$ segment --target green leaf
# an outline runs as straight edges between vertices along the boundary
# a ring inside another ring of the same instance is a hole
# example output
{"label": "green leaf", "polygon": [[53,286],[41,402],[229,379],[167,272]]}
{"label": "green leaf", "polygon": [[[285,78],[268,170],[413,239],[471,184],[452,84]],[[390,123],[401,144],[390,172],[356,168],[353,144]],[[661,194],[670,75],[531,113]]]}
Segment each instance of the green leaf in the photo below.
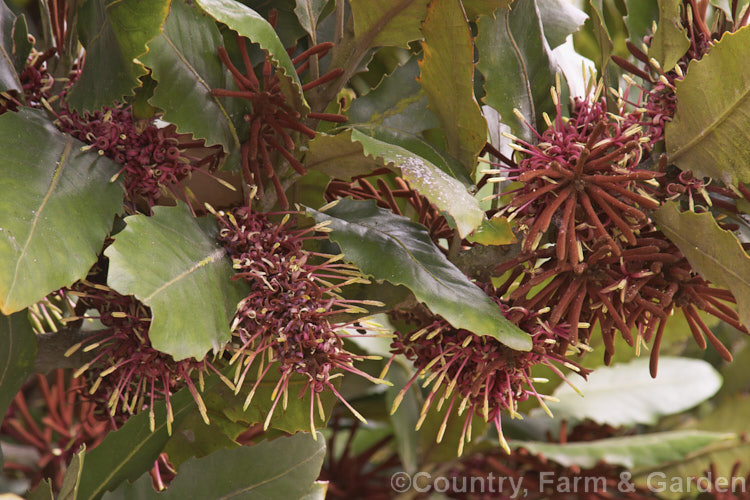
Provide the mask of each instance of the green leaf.
{"label": "green leaf", "polygon": [[643,38],[652,30],[652,23],[656,22],[659,12],[659,4],[653,0],[626,0],[627,15],[623,18],[628,31],[628,38],[639,48],[643,42]]}
{"label": "green leaf", "polygon": [[474,242],[483,245],[506,245],[516,243],[517,241],[507,217],[502,216],[498,217],[496,216],[491,219],[483,221],[481,225],[476,229],[474,233],[467,238],[468,241]]}
{"label": "green leaf", "polygon": [[196,0],[196,3],[215,19],[257,44],[267,53],[273,63],[279,70],[279,78],[281,86],[289,104],[295,109],[305,112],[309,109],[301,89],[301,83],[291,60],[273,27],[261,16],[253,10],[238,2],[231,0]]}
{"label": "green leaf", "polygon": [[532,132],[512,110],[517,109],[527,122],[536,128],[538,123],[542,123],[542,112],[554,109],[550,92],[550,88],[554,85],[554,71],[549,56],[549,49],[542,34],[542,27],[535,0],[516,3],[512,10],[498,14],[497,19],[486,17],[480,19],[477,24],[479,33],[476,42],[479,53],[478,68],[485,77],[484,85],[486,93],[483,101],[497,111],[501,116],[502,122],[510,127],[513,134],[525,140],[532,140]]}
{"label": "green leaf", "polygon": [[85,461],[86,447],[83,443],[80,450],[74,454],[65,473],[60,491],[58,495],[58,500],[76,500],[78,496],[81,474],[82,469]]}
{"label": "green leaf", "polygon": [[108,285],[122,294],[134,295],[151,308],[152,319],[149,331],[149,338],[154,348],[171,355],[177,360],[188,358],[202,359],[210,348],[217,350],[232,337],[229,324],[238,303],[248,292],[242,283],[230,279],[233,273],[231,263],[224,249],[216,242],[217,224],[210,218],[195,219],[186,205],[181,203],[176,207],[154,207],[154,216],[135,215],[125,218],[126,228],[116,235],[114,243],[104,252],[109,259]]}
{"label": "green leaf", "polygon": [[[417,472],[419,464],[418,448],[419,444],[419,433],[415,428],[420,416],[421,407],[419,389],[413,385],[405,394],[396,412],[390,413],[389,418],[392,424],[396,449],[405,471],[411,474]],[[385,404],[388,411],[392,408],[393,403],[398,394],[407,383],[413,374],[409,372],[405,366],[397,362],[390,367],[386,379],[394,384],[386,390]]]}
{"label": "green leaf", "polygon": [[326,481],[315,481],[308,492],[300,500],[325,500],[327,493],[329,483]]}
{"label": "green leaf", "polygon": [[157,499],[216,498],[232,498],[273,500],[300,499],[310,491],[321,469],[326,450],[324,437],[319,432],[315,441],[310,434],[299,433],[293,436],[267,441],[251,446],[219,451],[203,458],[187,460],[179,469],[177,476],[165,492],[157,493],[151,488],[149,493],[144,484],[150,485],[150,476],[146,474],[134,484],[125,484],[116,491],[105,496],[105,500],[128,499],[137,498],[145,500]]}
{"label": "green leaf", "polygon": [[533,454],[541,453],[544,457],[567,467],[575,466],[583,468],[592,468],[600,461],[612,465],[618,465],[626,468],[643,467],[651,467],[683,459],[685,456],[700,450],[713,443],[730,439],[734,435],[725,433],[684,430],[595,440],[562,444],[541,442],[519,441],[509,441],[511,448],[524,448]]}
{"label": "green leaf", "polygon": [[180,132],[193,134],[196,138],[205,139],[207,145],[221,144],[226,153],[239,152],[240,140],[230,112],[219,98],[210,95],[213,88],[228,88],[230,79],[217,54],[218,49],[223,43],[221,35],[214,22],[194,7],[189,6],[182,0],[175,0],[160,35],[149,43],[149,53],[140,59],[152,70],[152,78],[158,82],[150,103],[164,110],[164,119],[175,124]]}
{"label": "green leaf", "polygon": [[424,57],[419,63],[421,73],[418,80],[427,95],[430,108],[438,117],[446,137],[446,151],[460,161],[468,172],[473,172],[478,154],[486,142],[487,126],[474,95],[474,62],[474,46],[471,32],[459,0],[433,0],[428,7],[428,13],[422,27],[425,39],[422,45]]}
{"label": "green leaf", "polygon": [[467,18],[470,20],[474,20],[480,16],[492,16],[497,14],[497,9],[509,7],[513,0],[461,0],[466,13]]}
{"label": "green leaf", "polygon": [[731,232],[720,228],[711,213],[680,212],[677,202],[665,203],[653,214],[659,228],[680,250],[690,263],[694,270],[717,287],[729,289],[737,301],[740,320],[745,325],[750,325],[750,258],[735,235]]}
{"label": "green leaf", "polygon": [[328,3],[328,0],[295,0],[296,5],[294,11],[300,23],[300,24],[311,37],[316,37],[317,26],[319,18]]}
{"label": "green leaf", "polygon": [[27,495],[27,500],[54,500],[54,496],[53,493],[50,479],[43,479],[36,488]]}
{"label": "green leaf", "polygon": [[598,423],[616,426],[638,424],[654,424],[660,416],[675,414],[693,407],[715,394],[721,386],[721,376],[710,364],[701,360],[661,356],[659,360],[659,374],[654,380],[650,376],[648,366],[649,360],[645,358],[634,359],[628,363],[598,368],[586,380],[570,374],[571,380],[583,393],[583,399],[567,384],[559,385],[552,395],[561,401],[548,403],[550,410],[559,418],[582,420],[588,418]]}
{"label": "green leaf", "polygon": [[425,17],[429,0],[381,0],[377,2],[370,0],[350,0],[355,36],[358,44],[366,47],[391,46],[408,48],[408,43],[422,38],[420,26]]}
{"label": "green leaf", "polygon": [[[142,412],[128,419],[126,423],[117,430],[109,433],[99,445],[88,453],[85,465],[82,470],[80,479],[78,500],[93,500],[101,497],[103,493],[116,487],[124,481],[135,479],[151,468],[169,440],[171,428],[166,421],[166,406],[159,402],[155,407],[155,428],[151,432],[148,412]],[[184,388],[170,398],[174,420],[172,425],[178,426],[185,417],[197,411],[195,403],[188,389]],[[209,393],[218,385],[222,383],[217,376],[211,376],[205,380],[205,394]],[[149,480],[148,487],[153,493],[153,488]],[[143,498],[138,495],[130,498]]]}
{"label": "green leaf", "polygon": [[50,292],[69,285],[85,276],[96,261],[104,240],[111,227],[114,216],[122,207],[123,192],[120,183],[110,183],[110,178],[121,168],[110,160],[93,152],[82,152],[83,143],[61,133],[48,121],[43,112],[26,108],[17,113],[6,113],[0,117],[0,221],[0,310],[5,315],[20,310],[38,301]]}
{"label": "green leaf", "polygon": [[14,90],[22,92],[22,86],[17,73],[16,60],[16,46],[14,38],[14,25],[16,21],[16,17],[10,9],[6,6],[4,2],[0,2],[0,92],[8,90]]}
{"label": "green leaf", "polygon": [[681,25],[680,14],[681,0],[658,0],[659,21],[648,52],[649,56],[657,60],[665,72],[670,71],[690,47],[690,43],[685,28]]}
{"label": "green leaf", "polygon": [[354,100],[347,112],[350,123],[360,123],[377,124],[414,134],[419,134],[428,129],[438,128],[440,124],[434,114],[427,108],[427,96],[416,80],[419,73],[419,66],[416,58],[411,58],[407,63],[398,67],[389,75],[383,78],[379,86],[370,92]]}
{"label": "green leaf", "polygon": [[[220,412],[232,422],[249,424],[264,423],[274,401],[273,392],[279,379],[279,371],[272,367],[258,386],[251,402],[247,409],[243,409],[244,402],[257,381],[253,375],[259,372],[253,365],[238,394],[225,385],[217,386],[212,392],[204,394],[204,401],[209,411]],[[286,408],[277,405],[268,427],[290,433],[301,431],[307,431],[311,428],[310,419],[311,400],[309,390],[305,392],[302,398],[297,397],[308,381],[302,376],[293,376],[288,383],[289,395]],[[316,407],[314,414],[314,421],[316,428],[324,427],[337,400],[332,391],[324,391],[320,396],[325,418],[321,418]],[[231,380],[234,370],[230,373],[224,371]]]}
{"label": "green leaf", "polygon": [[591,16],[590,19],[594,37],[600,50],[595,62],[600,71],[600,75],[604,76],[605,83],[613,83],[616,88],[618,83],[611,81],[617,79],[609,73],[611,73],[608,68],[614,45],[605,21],[603,0],[587,0],[590,7]]}
{"label": "green leaf", "polygon": [[210,422],[207,426],[198,412],[190,413],[174,430],[172,436],[165,446],[163,451],[168,454],[170,462],[177,467],[190,458],[195,457],[203,457],[221,449],[234,448],[240,446],[234,439],[247,429],[246,425],[234,423],[221,414],[211,411],[209,415]]}
{"label": "green leaf", "polygon": [[543,25],[544,35],[551,49],[553,49],[564,43],[567,36],[577,32],[584,23],[588,17],[586,13],[576,7],[566,0],[537,0],[537,4],[539,15]]}
{"label": "green leaf", "polygon": [[[479,203],[465,188],[460,182],[447,174],[430,161],[400,146],[379,140],[354,129],[343,133],[349,135],[352,141],[358,142],[357,146],[343,146],[354,152],[354,156],[363,155],[369,158],[371,162],[364,162],[359,158],[360,166],[371,165],[375,168],[383,166],[399,170],[402,178],[408,182],[410,186],[428,199],[440,210],[450,215],[455,222],[460,236],[465,237],[481,224],[485,213],[479,208]],[[336,155],[326,163],[335,165],[338,172],[342,167],[341,150],[323,149]],[[325,172],[325,164],[319,163],[320,155],[314,155],[312,159],[314,165]],[[317,145],[314,150],[311,146],[311,153],[319,151],[321,145]]]}
{"label": "green leaf", "polygon": [[24,70],[31,50],[33,45],[29,39],[28,27],[25,15],[20,15],[15,20],[13,27],[13,58],[16,71],[20,74]]}
{"label": "green leaf", "polygon": [[77,23],[81,42],[86,49],[86,63],[80,76],[68,94],[67,101],[74,110],[95,110],[133,94],[133,89],[139,85],[138,78],[147,72],[138,59],[148,51],[146,44],[158,35],[169,10],[170,0],[89,0],[79,3]]}
{"label": "green leaf", "polygon": [[750,59],[750,29],[744,28],[736,32],[725,34],[700,61],[691,61],[685,78],[676,82],[677,106],[673,121],[666,125],[666,145],[669,159],[683,170],[690,170],[699,178],[706,176],[714,177],[725,183],[750,182],[750,129],[747,125],[747,117],[750,112],[750,66],[736,62]]}
{"label": "green leaf", "polygon": [[[406,286],[435,314],[440,315],[456,328],[463,328],[479,335],[489,335],[510,347],[519,350],[529,350],[531,346],[530,336],[508,321],[503,315],[499,307],[478,287],[466,278],[432,243],[425,228],[391,212],[378,208],[373,200],[362,202],[344,199],[324,213],[308,209],[317,222],[330,221],[330,239],[340,245],[347,261],[354,263],[363,273],[376,279]],[[473,307],[464,307],[467,302]]]}
{"label": "green leaf", "polygon": [[13,399],[29,376],[33,371],[37,348],[35,335],[28,320],[26,310],[7,316],[0,316],[0,368],[0,408],[0,415],[5,415]]}

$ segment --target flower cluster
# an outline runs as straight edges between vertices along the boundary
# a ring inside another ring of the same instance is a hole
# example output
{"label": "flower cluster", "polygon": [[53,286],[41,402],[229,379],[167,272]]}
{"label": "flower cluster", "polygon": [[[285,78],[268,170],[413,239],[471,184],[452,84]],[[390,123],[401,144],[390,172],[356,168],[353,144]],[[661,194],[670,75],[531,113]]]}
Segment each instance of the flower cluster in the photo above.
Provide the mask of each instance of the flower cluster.
{"label": "flower cluster", "polygon": [[391,347],[394,355],[404,354],[414,365],[417,371],[394,400],[393,411],[397,409],[404,395],[419,376],[427,376],[422,387],[433,386],[423,405],[417,428],[421,426],[435,400],[438,412],[446,401],[448,405],[437,439],[440,443],[453,407],[457,407],[458,417],[468,409],[463,426],[457,454],[461,455],[465,442],[471,441],[471,427],[474,416],[479,414],[487,422],[493,423],[497,430],[500,443],[506,451],[510,451],[501,429],[501,413],[506,410],[511,416],[518,416],[518,403],[534,396],[548,413],[544,400],[551,397],[539,393],[533,383],[545,381],[532,377],[531,368],[543,364],[566,381],[565,377],[555,363],[585,375],[589,372],[564,358],[566,353],[558,353],[558,342],[569,335],[568,326],[562,325],[552,328],[536,315],[520,308],[512,309],[495,299],[508,318],[514,312],[521,312],[522,318],[517,321],[520,327],[531,334],[533,344],[531,350],[527,352],[510,349],[493,337],[477,335],[466,330],[454,328],[442,318],[434,317],[417,329],[406,333],[398,333]]}
{"label": "flower cluster", "polygon": [[[296,149],[293,134],[300,133],[310,138],[315,138],[315,131],[303,123],[301,114],[288,104],[278,76],[268,56],[262,64],[262,82],[256,75],[247,50],[248,40],[238,35],[237,42],[245,72],[240,71],[232,62],[225,48],[220,46],[218,53],[221,60],[230,71],[237,89],[212,89],[213,96],[239,98],[248,100],[251,108],[243,117],[249,125],[249,132],[241,147],[241,166],[245,182],[256,186],[261,197],[264,193],[263,174],[272,180],[280,206],[285,210],[289,208],[289,203],[274,164],[273,152],[280,154],[298,174],[306,174],[305,168],[292,153]],[[309,69],[311,57],[322,57],[334,46],[331,42],[316,45],[301,53],[292,60],[299,75]],[[340,76],[344,69],[337,68],[302,86],[303,92],[328,82]],[[307,113],[307,119],[341,122],[348,120],[345,116],[331,113]],[[271,13],[270,23],[275,26],[275,12]]]}
{"label": "flower cluster", "polygon": [[[340,295],[341,287],[354,283],[367,283],[352,266],[339,262],[341,257],[305,250],[303,244],[305,240],[315,238],[312,232],[325,229],[321,224],[305,229],[292,229],[291,214],[263,214],[245,206],[226,212],[216,213],[220,223],[219,239],[233,260],[236,271],[234,278],[243,280],[251,286],[251,292],[239,304],[232,325],[235,341],[231,363],[238,362],[235,379],[236,391],[240,390],[248,373],[257,360],[257,377],[245,401],[245,409],[249,406],[258,388],[274,365],[279,375],[272,396],[273,404],[265,422],[267,428],[279,401],[286,408],[289,390],[295,376],[302,376],[304,385],[298,397],[310,392],[310,424],[314,434],[314,411],[316,404],[322,412],[321,391],[330,390],[357,416],[362,418],[341,396],[332,381],[337,370],[357,374],[377,383],[381,381],[352,366],[356,360],[367,358],[347,351],[343,341],[344,334],[336,331],[346,325],[335,323],[335,316],[344,313],[365,312],[360,305],[374,305],[373,301],[346,299]],[[271,222],[272,215],[282,216],[281,222]]]}
{"label": "flower cluster", "polygon": [[131,415],[148,409],[152,431],[155,426],[154,403],[159,400],[165,400],[167,408],[166,422],[169,433],[174,419],[169,396],[186,385],[196,402],[204,420],[208,423],[207,411],[197,388],[191,377],[196,373],[202,388],[204,374],[211,371],[222,376],[208,359],[198,360],[190,358],[178,361],[152,347],[148,335],[151,318],[150,309],[132,296],[123,296],[97,280],[99,273],[91,272],[87,280],[76,282],[65,294],[77,298],[76,311],[80,316],[65,317],[67,323],[97,320],[104,328],[93,333],[71,347],[65,354],[69,356],[81,349],[85,352],[93,352],[93,357],[75,372],[75,376],[87,375],[89,380],[82,396],[93,400],[102,408],[108,408],[111,422],[115,428]]}
{"label": "flower cluster", "polygon": [[116,105],[99,111],[87,112],[82,115],[65,107],[57,115],[56,123],[61,130],[90,145],[89,147],[112,159],[122,167],[118,174],[123,176],[127,200],[134,204],[139,198],[145,201],[149,209],[165,194],[179,191],[186,202],[190,201],[180,182],[195,172],[214,177],[202,167],[212,170],[217,167],[221,151],[221,147],[205,148],[204,140],[190,140],[177,133],[173,125],[158,127],[153,121],[143,124],[138,123],[134,117],[130,106]]}

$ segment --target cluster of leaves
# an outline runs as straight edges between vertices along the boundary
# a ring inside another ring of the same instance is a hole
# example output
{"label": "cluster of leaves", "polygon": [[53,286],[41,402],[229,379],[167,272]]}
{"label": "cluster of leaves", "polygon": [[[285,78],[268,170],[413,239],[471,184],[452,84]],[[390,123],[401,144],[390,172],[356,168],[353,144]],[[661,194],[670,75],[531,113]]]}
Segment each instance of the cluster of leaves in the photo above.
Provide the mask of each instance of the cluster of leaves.
{"label": "cluster of leaves", "polygon": [[[590,0],[583,11],[562,0],[287,0],[273,3],[257,0],[49,0],[36,10],[0,0],[0,313],[0,410],[5,472],[0,487],[37,498],[249,497],[257,498],[389,497],[392,471],[441,471],[459,479],[493,473],[520,479],[541,499],[554,493],[539,488],[538,476],[616,478],[626,469],[634,478],[630,498],[647,497],[647,474],[745,476],[746,423],[739,423],[748,376],[734,357],[746,358],[750,303],[748,103],[750,34],[748,2],[678,0],[607,2]],[[700,420],[688,410],[710,399]],[[541,410],[576,426],[540,418]],[[650,363],[630,359],[650,349]]]}

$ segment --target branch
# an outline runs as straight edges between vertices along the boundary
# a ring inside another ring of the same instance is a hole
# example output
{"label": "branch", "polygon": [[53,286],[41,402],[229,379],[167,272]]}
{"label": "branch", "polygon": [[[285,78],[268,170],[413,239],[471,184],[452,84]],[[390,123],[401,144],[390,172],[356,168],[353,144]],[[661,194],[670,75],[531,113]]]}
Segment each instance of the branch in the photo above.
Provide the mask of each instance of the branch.
{"label": "branch", "polygon": [[54,332],[47,332],[36,335],[37,341],[37,354],[34,371],[38,373],[46,373],[55,369],[79,368],[94,357],[95,351],[85,352],[80,348],[68,358],[63,355],[69,348],[95,334],[101,330],[83,331],[77,328],[64,328]]}

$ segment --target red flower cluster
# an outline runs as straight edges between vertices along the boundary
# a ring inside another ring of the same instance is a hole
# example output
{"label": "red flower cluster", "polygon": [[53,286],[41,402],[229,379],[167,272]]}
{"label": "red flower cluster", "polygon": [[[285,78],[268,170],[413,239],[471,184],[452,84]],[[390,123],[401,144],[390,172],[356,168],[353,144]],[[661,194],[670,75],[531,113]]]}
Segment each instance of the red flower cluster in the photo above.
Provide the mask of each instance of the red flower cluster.
{"label": "red flower cluster", "polygon": [[565,355],[557,352],[558,342],[569,334],[567,325],[562,325],[552,328],[536,315],[520,308],[509,308],[495,299],[508,317],[518,311],[523,317],[517,321],[520,327],[531,334],[533,343],[531,350],[527,352],[510,349],[495,338],[477,335],[465,330],[454,328],[439,316],[420,328],[405,334],[399,333],[391,347],[394,355],[404,354],[414,365],[417,371],[395,399],[393,407],[394,412],[409,388],[419,377],[429,373],[422,387],[433,386],[423,406],[417,428],[421,426],[436,398],[438,411],[446,401],[448,405],[437,439],[440,443],[453,407],[458,403],[458,417],[467,409],[457,454],[461,455],[464,443],[471,440],[471,426],[474,415],[481,415],[484,420],[495,424],[502,447],[510,453],[501,428],[501,414],[504,409],[512,416],[518,416],[517,405],[532,396],[536,397],[542,407],[549,413],[543,399],[551,399],[535,390],[534,382],[543,381],[532,377],[531,370],[536,365],[545,365],[565,380],[565,376],[554,363],[560,364],[585,376],[588,371],[565,359]]}
{"label": "red flower cluster", "polygon": [[[190,201],[180,182],[195,172],[210,176],[209,172],[200,169],[207,166],[211,170],[217,168],[221,147],[205,148],[204,140],[187,140],[177,133],[174,126],[157,127],[152,121],[144,125],[136,124],[130,106],[118,105],[82,115],[65,107],[57,115],[56,123],[60,129],[85,143],[122,166],[118,176],[123,174],[126,190],[126,197],[134,206],[139,197],[144,199],[150,209],[165,194],[179,190],[186,202]],[[190,150],[201,149],[200,155],[191,155]]]}
{"label": "red flower cluster", "polygon": [[346,325],[334,323],[334,316],[343,313],[366,312],[359,305],[374,305],[373,301],[344,299],[340,294],[342,287],[352,283],[367,283],[353,267],[339,262],[341,257],[303,250],[303,241],[314,238],[313,231],[326,229],[321,224],[305,229],[292,229],[289,213],[284,214],[280,223],[271,222],[269,216],[283,214],[261,214],[245,206],[216,214],[221,225],[219,238],[234,261],[235,279],[242,279],[252,287],[251,293],[240,302],[232,326],[237,345],[229,348],[233,353],[232,364],[238,360],[235,382],[238,392],[256,359],[258,376],[245,402],[245,408],[249,405],[257,389],[273,366],[277,367],[279,377],[272,394],[273,404],[265,422],[267,428],[279,401],[285,408],[292,376],[302,375],[305,384],[298,397],[310,392],[310,424],[314,435],[314,410],[316,403],[322,411],[320,392],[331,390],[357,417],[362,418],[341,396],[331,380],[337,370],[355,373],[377,383],[383,382],[353,367],[354,361],[367,358],[347,352],[342,339],[345,335],[336,330]]}

